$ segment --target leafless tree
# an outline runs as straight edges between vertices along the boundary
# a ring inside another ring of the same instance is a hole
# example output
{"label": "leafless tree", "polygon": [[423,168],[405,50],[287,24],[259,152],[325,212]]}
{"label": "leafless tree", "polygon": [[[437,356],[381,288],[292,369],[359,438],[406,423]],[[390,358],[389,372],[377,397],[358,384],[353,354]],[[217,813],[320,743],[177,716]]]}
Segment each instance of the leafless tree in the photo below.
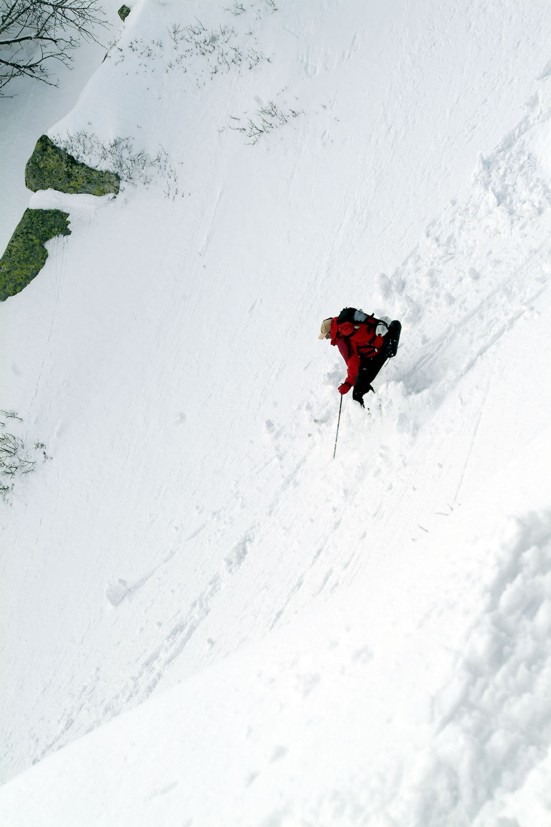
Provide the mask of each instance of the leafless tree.
{"label": "leafless tree", "polygon": [[96,41],[95,28],[106,24],[99,0],[0,0],[0,95],[4,95],[5,86],[16,77],[26,76],[56,86],[56,81],[51,72],[52,65],[58,62],[68,66],[73,58],[71,54],[81,38]]}

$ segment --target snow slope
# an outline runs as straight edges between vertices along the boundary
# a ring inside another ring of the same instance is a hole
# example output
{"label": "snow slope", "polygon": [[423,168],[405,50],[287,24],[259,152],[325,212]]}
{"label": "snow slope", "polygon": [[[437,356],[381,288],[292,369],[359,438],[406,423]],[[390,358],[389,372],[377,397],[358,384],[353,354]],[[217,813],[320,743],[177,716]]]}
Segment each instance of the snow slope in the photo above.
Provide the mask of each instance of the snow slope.
{"label": "snow slope", "polygon": [[[49,264],[26,290],[0,307],[11,362],[1,369],[2,404],[24,416],[26,441],[43,440],[51,458],[15,488],[3,532],[3,658],[6,674],[3,778],[20,774],[0,789],[0,815],[8,824],[203,824],[234,824],[546,826],[551,818],[549,798],[551,571],[549,474],[549,384],[550,92],[546,43],[551,16],[536,3],[468,5],[338,2],[275,5],[260,0],[232,10],[210,3],[136,3],[119,42],[69,114],[48,133],[85,151],[82,131],[95,135],[135,178],[115,201],[38,193],[31,206],[62,206],[70,212],[72,237],[51,242]],[[316,339],[319,321],[348,303],[403,320],[403,341],[398,356],[381,374],[368,416],[345,398],[336,460],[332,460],[342,363],[329,346]],[[75,738],[145,701],[142,705],[72,744]],[[263,107],[271,129],[255,136]],[[140,171],[135,155],[141,149],[152,162]]]}

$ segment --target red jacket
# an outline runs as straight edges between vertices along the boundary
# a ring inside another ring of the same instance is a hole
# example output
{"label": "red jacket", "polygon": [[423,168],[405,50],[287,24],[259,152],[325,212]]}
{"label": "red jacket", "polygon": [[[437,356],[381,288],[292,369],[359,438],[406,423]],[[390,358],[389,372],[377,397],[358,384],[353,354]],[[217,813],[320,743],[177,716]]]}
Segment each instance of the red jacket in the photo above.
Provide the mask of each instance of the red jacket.
{"label": "red jacket", "polygon": [[357,377],[361,359],[372,358],[378,354],[384,343],[384,338],[376,333],[376,329],[378,321],[372,317],[368,317],[367,321],[362,323],[344,322],[338,325],[338,317],[333,317],[331,323],[331,344],[337,346],[347,365],[348,372],[345,382],[353,386]]}

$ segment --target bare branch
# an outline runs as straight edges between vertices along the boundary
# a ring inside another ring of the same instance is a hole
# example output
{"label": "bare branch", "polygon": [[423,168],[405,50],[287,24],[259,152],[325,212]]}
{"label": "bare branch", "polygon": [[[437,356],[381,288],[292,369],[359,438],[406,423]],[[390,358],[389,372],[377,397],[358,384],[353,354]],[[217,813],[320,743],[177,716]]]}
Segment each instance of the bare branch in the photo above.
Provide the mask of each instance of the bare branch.
{"label": "bare branch", "polygon": [[82,39],[98,42],[95,32],[98,27],[107,25],[99,0],[0,0],[0,96],[4,87],[17,76],[26,76],[55,86],[56,80],[50,78],[48,64],[53,60],[58,60],[67,66],[72,59],[71,53]]}

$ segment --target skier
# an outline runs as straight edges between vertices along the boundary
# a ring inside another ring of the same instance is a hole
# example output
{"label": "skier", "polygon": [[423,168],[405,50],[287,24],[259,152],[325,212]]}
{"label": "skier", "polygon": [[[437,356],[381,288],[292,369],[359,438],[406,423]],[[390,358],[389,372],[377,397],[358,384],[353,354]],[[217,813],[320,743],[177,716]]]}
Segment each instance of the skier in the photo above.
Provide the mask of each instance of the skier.
{"label": "skier", "polygon": [[327,318],[322,322],[319,339],[330,339],[332,345],[337,346],[347,366],[348,371],[345,381],[337,388],[341,394],[346,394],[353,387],[353,399],[364,407],[363,396],[373,389],[371,383],[382,368],[387,359],[396,355],[401,329],[400,321],[394,320],[388,325],[383,321],[365,313],[360,309],[345,307],[337,317]]}

